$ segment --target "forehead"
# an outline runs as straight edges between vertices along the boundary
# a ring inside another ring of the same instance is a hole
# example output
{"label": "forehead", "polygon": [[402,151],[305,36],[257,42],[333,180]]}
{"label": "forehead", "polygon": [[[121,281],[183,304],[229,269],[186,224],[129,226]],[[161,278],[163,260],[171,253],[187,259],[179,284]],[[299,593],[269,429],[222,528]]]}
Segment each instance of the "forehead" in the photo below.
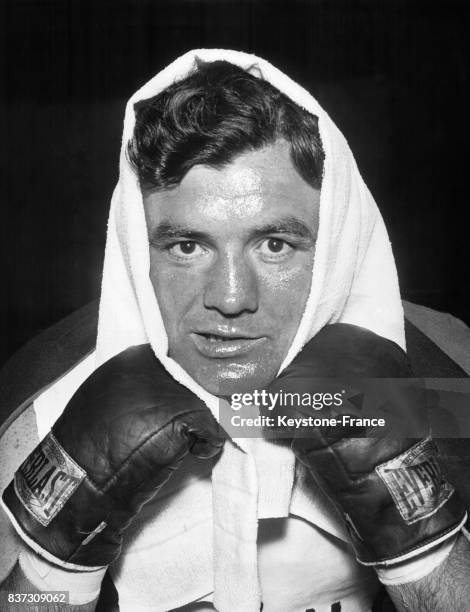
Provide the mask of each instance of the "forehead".
{"label": "forehead", "polygon": [[319,204],[319,191],[310,186],[297,172],[290,158],[290,145],[284,141],[277,142],[260,150],[247,152],[237,157],[230,163],[220,169],[201,165],[193,167],[185,176],[179,185],[171,189],[144,195],[144,201],[148,223],[152,226],[162,222],[179,224],[183,223],[204,224],[205,229],[223,224],[232,231],[247,224],[262,220],[268,222],[287,215],[299,217],[302,221],[316,224]]}

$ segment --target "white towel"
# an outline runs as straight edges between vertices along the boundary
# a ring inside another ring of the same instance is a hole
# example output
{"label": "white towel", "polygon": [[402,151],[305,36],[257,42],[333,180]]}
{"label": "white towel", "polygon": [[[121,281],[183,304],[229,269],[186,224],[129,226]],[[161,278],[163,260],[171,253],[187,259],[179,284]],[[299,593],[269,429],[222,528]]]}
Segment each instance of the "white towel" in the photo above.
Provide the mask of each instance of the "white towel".
{"label": "white towel", "polygon": [[[193,70],[196,57],[206,61],[225,60],[249,70],[256,76],[261,76],[319,119],[319,130],[325,153],[325,163],[320,202],[319,228],[310,293],[298,331],[281,367],[286,367],[306,343],[326,324],[340,322],[360,325],[405,347],[403,314],[394,259],[383,221],[373,199],[363,181],[345,139],[324,111],[310,94],[266,61],[252,55],[229,50],[204,49],[187,52],[158,74],[132,96],[126,107],[120,162],[120,177],[111,202],[103,276],[96,355],[97,366],[131,345],[149,342],[157,356],[171,375],[201,398],[218,419],[219,400],[200,387],[176,362],[167,356],[168,341],[149,275],[149,249],[142,198],[137,178],[127,161],[125,150],[134,128],[134,105],[137,101],[151,97]],[[297,503],[300,514],[324,526],[328,521],[321,503],[316,504],[311,494],[292,494],[295,460],[291,451],[263,441],[237,439],[227,443],[212,475],[214,570],[214,603],[220,612],[258,612],[261,602],[257,568],[257,518],[287,516]],[[180,574],[185,570],[182,550]],[[336,518],[329,521],[333,532]]]}

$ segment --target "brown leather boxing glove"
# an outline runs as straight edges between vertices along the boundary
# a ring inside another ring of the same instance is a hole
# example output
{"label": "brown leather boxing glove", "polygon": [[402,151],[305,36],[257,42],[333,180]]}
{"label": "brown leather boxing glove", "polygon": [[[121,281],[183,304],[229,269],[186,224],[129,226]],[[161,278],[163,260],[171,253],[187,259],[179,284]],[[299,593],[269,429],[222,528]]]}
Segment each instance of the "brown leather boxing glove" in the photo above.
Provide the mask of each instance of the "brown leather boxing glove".
{"label": "brown leather boxing glove", "polygon": [[[461,528],[466,519],[466,509],[458,494],[444,476],[435,443],[427,436],[420,440],[413,437],[399,437],[395,434],[366,426],[359,431],[353,428],[315,427],[304,429],[292,441],[293,451],[342,513],[349,530],[358,561],[366,565],[384,565],[397,563],[416,556],[449,538]],[[310,378],[336,380],[338,389],[353,383],[357,392],[364,380],[378,378],[391,380],[412,377],[406,354],[396,344],[360,327],[344,324],[335,324],[324,327],[269,387],[269,391],[297,392],[300,382]],[[425,412],[421,404],[425,395],[397,382],[389,396],[387,409],[391,415],[417,423]]]}
{"label": "brown leather boxing glove", "polygon": [[53,563],[73,570],[90,569],[106,566],[119,556],[124,532],[145,503],[158,493],[189,452],[203,458],[213,457],[222,450],[224,434],[203,402],[171,377],[156,358],[149,345],[141,345],[126,350],[97,369],[79,388],[50,432],[19,468],[3,495],[3,505],[20,536],[37,553]]}

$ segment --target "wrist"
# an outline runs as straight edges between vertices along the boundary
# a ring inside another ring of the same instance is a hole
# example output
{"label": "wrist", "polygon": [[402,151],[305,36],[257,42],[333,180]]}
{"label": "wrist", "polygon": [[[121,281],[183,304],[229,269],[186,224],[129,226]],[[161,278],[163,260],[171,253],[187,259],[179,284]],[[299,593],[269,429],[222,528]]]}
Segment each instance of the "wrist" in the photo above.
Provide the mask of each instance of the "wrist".
{"label": "wrist", "polygon": [[460,535],[459,532],[450,539],[417,557],[406,562],[391,566],[382,567],[378,566],[375,568],[380,582],[385,586],[400,585],[418,581],[428,575],[443,563],[447,559]]}
{"label": "wrist", "polygon": [[100,593],[102,580],[106,572],[107,566],[97,570],[87,571],[69,571],[54,565],[41,557],[32,551],[24,549],[20,552],[19,559],[19,565],[24,575],[33,586],[40,591],[68,591],[69,595],[69,603],[73,605],[82,605],[94,601]]}

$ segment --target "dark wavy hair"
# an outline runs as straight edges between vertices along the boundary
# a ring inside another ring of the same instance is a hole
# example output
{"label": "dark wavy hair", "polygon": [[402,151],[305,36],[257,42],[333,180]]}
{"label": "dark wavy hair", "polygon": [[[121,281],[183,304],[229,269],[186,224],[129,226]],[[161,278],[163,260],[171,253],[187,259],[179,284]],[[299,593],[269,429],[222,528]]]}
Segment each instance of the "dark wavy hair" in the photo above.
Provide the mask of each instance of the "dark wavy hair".
{"label": "dark wavy hair", "polygon": [[127,153],[129,161],[137,173],[142,189],[146,191],[169,189],[179,184],[189,170],[199,164],[221,169],[239,154],[260,149],[283,138],[291,144],[290,154],[293,164],[304,180],[317,190],[321,185],[324,155],[318,130],[318,118],[304,110],[268,82],[226,61],[204,62],[197,59],[194,71],[184,79],[173,84],[154,97],[139,102],[134,105],[136,121],[133,137],[128,144]]}

